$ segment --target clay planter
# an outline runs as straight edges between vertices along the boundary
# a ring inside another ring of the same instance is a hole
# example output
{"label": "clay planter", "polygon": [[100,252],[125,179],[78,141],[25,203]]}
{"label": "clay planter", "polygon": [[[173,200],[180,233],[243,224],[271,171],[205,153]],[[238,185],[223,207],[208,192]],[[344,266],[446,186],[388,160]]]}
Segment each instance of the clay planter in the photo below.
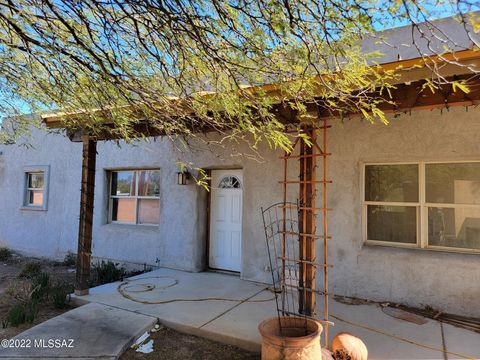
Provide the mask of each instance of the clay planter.
{"label": "clay planter", "polygon": [[[258,328],[262,338],[262,350],[261,359],[264,360],[314,360],[322,359],[320,340],[320,336],[323,329],[320,323],[311,319],[307,319],[298,317],[277,317],[268,319],[259,324]],[[280,330],[280,321],[282,326],[282,333]],[[305,329],[305,321],[306,323],[306,332]]]}

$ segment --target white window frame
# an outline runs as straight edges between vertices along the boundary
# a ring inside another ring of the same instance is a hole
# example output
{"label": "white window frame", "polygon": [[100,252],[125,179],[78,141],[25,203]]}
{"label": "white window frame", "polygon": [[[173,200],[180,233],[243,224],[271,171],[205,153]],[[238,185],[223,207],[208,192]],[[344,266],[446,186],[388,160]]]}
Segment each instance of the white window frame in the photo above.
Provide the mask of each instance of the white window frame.
{"label": "white window frame", "polygon": [[[431,203],[426,202],[426,182],[425,168],[427,164],[441,164],[464,163],[479,163],[480,160],[456,160],[454,161],[423,161],[401,162],[368,162],[362,163],[361,180],[362,206],[362,235],[363,243],[367,245],[372,245],[392,247],[411,248],[415,249],[448,252],[480,254],[480,249],[474,249],[428,245],[428,210],[430,207],[439,208],[476,208],[480,209],[480,204],[453,204]],[[365,186],[366,182],[365,175],[366,166],[373,165],[418,165],[419,202],[393,202],[371,201],[365,200]],[[376,240],[368,240],[367,217],[367,205],[399,206],[416,207],[417,242],[415,244]]]}
{"label": "white window frame", "polygon": [[[131,196],[111,195],[112,189],[112,174],[115,172],[137,172],[153,170],[156,171],[160,171],[159,168],[128,168],[124,169],[109,169],[108,172],[109,181],[108,192],[109,199],[108,204],[108,222],[114,224],[119,224],[141,226],[158,227],[160,223],[156,224],[144,224],[138,223],[138,199],[147,199],[158,200],[159,204],[159,211],[160,209],[160,194],[157,196],[138,196],[138,188],[139,176],[135,176],[135,194]],[[135,199],[135,222],[116,221],[112,220],[113,212],[113,198],[126,199]],[[161,190],[161,183],[160,185],[159,185]]]}
{"label": "white window frame", "polygon": [[[49,165],[40,165],[38,166],[28,166],[24,167],[23,172],[22,200],[21,210],[47,211],[48,207],[49,183]],[[29,191],[36,190],[40,190],[37,188],[33,189],[28,187],[28,180],[30,174],[39,174],[43,173],[44,178],[43,191],[43,204],[40,206],[33,205],[28,203],[28,197]]]}

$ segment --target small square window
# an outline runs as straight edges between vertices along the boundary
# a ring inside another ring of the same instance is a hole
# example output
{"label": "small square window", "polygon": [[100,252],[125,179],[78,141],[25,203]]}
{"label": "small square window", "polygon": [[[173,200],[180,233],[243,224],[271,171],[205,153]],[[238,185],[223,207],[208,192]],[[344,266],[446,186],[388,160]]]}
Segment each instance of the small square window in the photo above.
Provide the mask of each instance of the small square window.
{"label": "small square window", "polygon": [[48,167],[44,166],[34,166],[25,168],[24,193],[23,208],[27,209],[46,210],[47,203],[48,173]]}

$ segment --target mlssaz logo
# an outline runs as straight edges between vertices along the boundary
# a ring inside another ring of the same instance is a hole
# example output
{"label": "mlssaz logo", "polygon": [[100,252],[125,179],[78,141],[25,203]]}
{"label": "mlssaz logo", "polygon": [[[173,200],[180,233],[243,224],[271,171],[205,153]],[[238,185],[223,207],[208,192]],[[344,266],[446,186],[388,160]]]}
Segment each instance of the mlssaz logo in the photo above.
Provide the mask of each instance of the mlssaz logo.
{"label": "mlssaz logo", "polygon": [[34,342],[34,347],[37,348],[74,348],[74,339],[35,339]]}

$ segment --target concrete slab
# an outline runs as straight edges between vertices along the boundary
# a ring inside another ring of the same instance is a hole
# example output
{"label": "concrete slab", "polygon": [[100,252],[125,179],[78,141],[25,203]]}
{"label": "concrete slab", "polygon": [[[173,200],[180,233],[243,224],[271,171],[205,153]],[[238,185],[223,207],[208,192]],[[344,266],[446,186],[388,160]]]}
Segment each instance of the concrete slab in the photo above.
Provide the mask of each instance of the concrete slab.
{"label": "concrete slab", "polygon": [[[90,294],[76,300],[95,302],[150,316],[157,317],[166,325],[181,331],[239,346],[246,349],[256,351],[260,349],[260,338],[257,327],[262,320],[276,315],[276,307],[272,292],[265,290],[266,286],[241,280],[237,277],[218,273],[191,273],[166,269],[161,269],[137,277],[120,287],[124,295],[118,291],[120,283],[110,284],[92,289]],[[367,344],[371,359],[444,359],[441,326],[437,321],[429,320],[424,324],[420,325],[395,318],[383,312],[380,306],[372,305],[348,305],[332,300],[330,304],[330,316],[335,325],[329,332],[330,339],[338,332],[347,331],[357,335]],[[444,330],[447,351],[465,355],[469,358],[479,358],[480,335],[445,325]],[[455,354],[449,354],[448,359],[455,359]],[[192,301],[177,301],[182,299]]]}
{"label": "concrete slab", "polygon": [[[330,301],[329,308],[335,326],[330,328],[329,333],[330,342],[335,334],[343,331],[347,331],[357,336],[363,340],[369,350],[369,358],[374,359],[443,359],[441,351],[443,348],[440,327],[438,322],[431,320],[422,325],[416,324],[395,318],[383,313],[380,306],[372,305],[348,305],[334,301]],[[424,346],[412,344],[399,339],[410,340]],[[434,352],[431,348],[439,350]]]}
{"label": "concrete slab", "polygon": [[[267,286],[241,280],[236,276],[214,273],[191,273],[166,269],[160,269],[149,273],[130,278],[129,284],[123,287],[125,297],[117,291],[121,282],[109,284],[91,289],[89,295],[80,297],[80,301],[96,302],[143,314],[160,318],[165,321],[176,323],[197,328],[214,318],[222,314],[262,290]],[[152,290],[141,291],[149,288],[153,286]]]}
{"label": "concrete slab", "polygon": [[[141,334],[152,327],[157,321],[156,317],[147,316],[96,303],[91,303],[65,313],[40,324],[18,335],[12,340],[15,346],[7,348],[0,348],[0,358],[13,359],[52,359],[59,358],[82,359],[116,359]],[[18,347],[23,344],[23,348]]]}
{"label": "concrete slab", "polygon": [[448,324],[443,324],[443,331],[445,338],[445,348],[452,354],[449,354],[448,359],[459,359],[463,358],[476,359],[480,359],[480,334],[462,329]]}
{"label": "concrete slab", "polygon": [[201,330],[209,332],[218,339],[222,338],[226,342],[254,351],[261,351],[261,338],[257,328],[258,324],[263,320],[267,318],[277,316],[275,299],[272,292],[265,290],[245,302],[240,304],[222,316],[207,323],[200,327]]}

